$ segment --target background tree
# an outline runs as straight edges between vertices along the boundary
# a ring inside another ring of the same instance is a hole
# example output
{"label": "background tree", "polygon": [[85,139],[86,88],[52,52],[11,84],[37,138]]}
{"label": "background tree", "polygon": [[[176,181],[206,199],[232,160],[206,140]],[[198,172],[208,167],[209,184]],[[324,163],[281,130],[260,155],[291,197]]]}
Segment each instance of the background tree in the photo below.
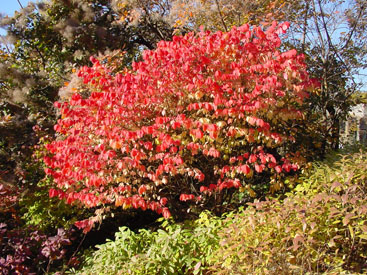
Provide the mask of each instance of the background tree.
{"label": "background tree", "polygon": [[324,155],[326,151],[339,146],[339,122],[344,119],[354,101],[352,96],[362,88],[360,77],[362,69],[366,67],[366,5],[364,1],[351,0],[345,1],[323,0],[287,1],[252,1],[248,3],[244,1],[181,1],[172,1],[171,17],[176,24],[176,28],[188,28],[197,29],[201,25],[212,30],[225,30],[234,25],[250,22],[268,24],[270,20],[289,21],[291,25],[289,35],[284,45],[288,48],[295,48],[306,55],[309,69],[313,76],[319,78],[322,84],[318,93],[313,93],[309,101],[309,107],[307,113],[309,124],[301,126],[304,130],[304,138],[312,150],[304,150],[310,152],[317,151],[320,156]]}
{"label": "background tree", "polygon": [[308,114],[310,121],[317,119],[320,126],[309,131],[317,132],[318,139],[317,143],[322,156],[328,149],[337,149],[339,145],[339,127],[341,122],[346,116],[354,102],[354,94],[363,88],[363,83],[360,79],[362,69],[366,67],[366,57],[367,43],[365,37],[366,23],[366,4],[361,1],[333,1],[314,0],[301,2],[302,9],[290,18],[294,23],[290,31],[289,44],[305,54],[312,75],[319,78],[321,82],[320,91],[311,95]]}
{"label": "background tree", "polygon": [[[123,19],[114,9],[110,1],[45,1],[36,5],[32,3],[11,17],[4,17],[1,22],[3,28],[7,29],[6,43],[3,43],[1,68],[0,72],[1,86],[0,85],[2,111],[8,119],[7,123],[2,126],[2,151],[7,157],[3,158],[5,170],[12,171],[18,163],[17,154],[30,156],[26,149],[37,141],[31,127],[37,124],[48,133],[52,133],[52,126],[55,120],[55,114],[52,103],[58,98],[58,90],[70,79],[69,75],[73,68],[87,63],[91,55],[97,55],[106,51],[123,50],[127,53],[125,60],[120,66],[127,65],[139,56],[139,52],[144,48],[154,48],[156,43],[162,39],[169,39],[172,29],[164,22],[153,21],[143,18],[133,24],[127,19]],[[7,131],[7,125],[13,125],[12,131]],[[16,131],[23,134],[13,135]],[[22,149],[18,145],[28,147]],[[18,147],[12,149],[12,144]]]}
{"label": "background tree", "polygon": [[254,1],[224,0],[175,0],[155,1],[121,0],[115,0],[116,6],[126,8],[128,10],[121,13],[130,15],[128,17],[136,19],[143,15],[149,14],[153,18],[161,18],[162,20],[175,27],[177,32],[199,31],[200,26],[213,31],[219,30],[224,31],[229,31],[232,26],[240,26],[246,23],[257,25],[261,23],[270,24],[272,20],[284,21],[288,14],[288,10],[296,8],[298,1],[279,0],[275,1],[261,0]]}

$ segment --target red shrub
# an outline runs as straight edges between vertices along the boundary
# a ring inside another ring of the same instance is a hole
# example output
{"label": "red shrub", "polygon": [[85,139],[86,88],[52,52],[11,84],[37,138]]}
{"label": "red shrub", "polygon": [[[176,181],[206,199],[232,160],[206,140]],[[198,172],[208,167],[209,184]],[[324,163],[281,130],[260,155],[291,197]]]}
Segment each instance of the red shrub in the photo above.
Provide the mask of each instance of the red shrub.
{"label": "red shrub", "polygon": [[68,203],[79,202],[89,207],[113,204],[118,206],[150,209],[169,217],[171,208],[181,200],[181,205],[199,202],[204,205],[206,196],[224,189],[245,186],[248,192],[252,193],[253,175],[264,173],[275,175],[297,169],[297,164],[290,162],[285,153],[286,143],[295,141],[292,135],[294,123],[303,118],[299,108],[311,83],[306,72],[303,56],[297,54],[295,50],[282,53],[277,48],[282,44],[278,34],[285,32],[289,24],[274,24],[266,31],[246,25],[233,29],[227,33],[218,32],[213,34],[206,32],[173,37],[173,42],[160,41],[156,50],[143,52],[143,62],[134,63],[132,69],[115,75],[97,60],[92,57],[93,67],[84,67],[78,73],[84,80],[89,92],[80,90],[74,93],[69,102],[55,103],[63,115],[54,128],[61,136],[47,147],[51,157],[45,157],[46,173],[54,178],[57,188],[50,190],[50,195],[66,199]]}

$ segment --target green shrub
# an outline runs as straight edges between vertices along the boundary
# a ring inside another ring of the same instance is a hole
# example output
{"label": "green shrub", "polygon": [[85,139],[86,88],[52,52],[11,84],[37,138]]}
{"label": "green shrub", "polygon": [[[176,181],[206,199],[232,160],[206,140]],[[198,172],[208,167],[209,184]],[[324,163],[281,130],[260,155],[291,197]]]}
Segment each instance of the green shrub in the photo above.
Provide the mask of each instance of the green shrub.
{"label": "green shrub", "polygon": [[184,223],[186,224],[176,224],[165,221],[162,224],[162,228],[155,231],[141,229],[137,234],[126,227],[121,227],[119,232],[117,232],[115,241],[109,241],[102,245],[97,246],[98,250],[86,257],[86,264],[81,271],[75,272],[78,274],[180,274],[203,274],[207,267],[211,256],[218,250],[219,240],[218,234],[223,225],[223,220],[212,216],[206,212],[203,212],[198,220]]}
{"label": "green shrub", "polygon": [[312,172],[305,177],[302,184],[298,185],[293,193],[288,195],[284,202],[274,199],[250,204],[250,207],[229,219],[230,226],[220,233],[221,241],[220,249],[215,253],[211,270],[220,274],[299,274],[323,272],[337,274],[354,272],[358,273],[367,271],[367,180],[367,152],[361,152],[342,156],[330,166],[330,162],[335,160],[335,155],[323,163],[316,163]]}
{"label": "green shrub", "polygon": [[205,212],[198,220],[179,224],[173,224],[166,221],[162,223],[162,228],[156,231],[144,230],[134,233],[124,226],[116,235],[116,240],[99,246],[97,251],[86,257],[86,266],[77,274],[252,274],[313,274],[317,273],[338,274],[359,274],[367,271],[367,180],[367,153],[363,151],[346,154],[331,154],[323,163],[315,163],[313,168],[303,176],[302,181],[292,193],[287,194],[285,200],[275,199],[251,203],[247,209],[228,214],[225,218],[214,217]]}
{"label": "green shrub", "polygon": [[50,233],[54,234],[57,228],[62,228],[69,229],[78,219],[82,219],[90,215],[86,210],[67,204],[67,203],[56,198],[51,198],[49,195],[49,189],[53,184],[51,177],[46,177],[43,171],[45,167],[43,162],[43,158],[47,153],[45,147],[49,142],[49,137],[41,137],[38,145],[33,148],[33,155],[28,159],[28,163],[24,164],[22,168],[23,174],[21,178],[22,182],[22,185],[18,184],[22,189],[17,206],[19,208],[18,213],[24,223],[30,226],[37,227],[37,229],[45,233]]}

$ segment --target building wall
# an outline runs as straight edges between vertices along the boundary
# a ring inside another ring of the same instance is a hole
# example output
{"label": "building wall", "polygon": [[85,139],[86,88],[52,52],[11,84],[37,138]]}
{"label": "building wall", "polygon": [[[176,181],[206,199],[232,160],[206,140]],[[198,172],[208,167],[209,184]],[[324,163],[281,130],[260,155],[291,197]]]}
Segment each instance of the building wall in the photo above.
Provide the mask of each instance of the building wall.
{"label": "building wall", "polygon": [[346,121],[343,121],[340,126],[340,140],[342,144],[352,144],[358,142],[358,143],[367,144],[367,104],[360,104],[354,107],[353,107]]}

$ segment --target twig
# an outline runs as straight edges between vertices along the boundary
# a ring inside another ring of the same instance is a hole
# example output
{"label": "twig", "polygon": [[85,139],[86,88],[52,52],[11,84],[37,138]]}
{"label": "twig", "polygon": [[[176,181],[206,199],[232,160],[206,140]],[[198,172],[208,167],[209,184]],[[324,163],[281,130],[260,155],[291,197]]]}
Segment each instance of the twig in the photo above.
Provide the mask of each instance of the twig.
{"label": "twig", "polygon": [[17,0],[18,3],[22,9],[24,8],[21,3],[20,0]]}
{"label": "twig", "polygon": [[83,238],[82,239],[77,248],[71,256],[69,260],[67,265],[63,267],[62,272],[61,270],[61,274],[64,274],[69,263],[72,258],[75,257],[75,256],[79,250],[87,235],[88,234],[84,234]]}
{"label": "twig", "polygon": [[226,32],[228,32],[228,30],[223,17],[218,1],[219,0],[215,0],[219,14],[223,25]]}

